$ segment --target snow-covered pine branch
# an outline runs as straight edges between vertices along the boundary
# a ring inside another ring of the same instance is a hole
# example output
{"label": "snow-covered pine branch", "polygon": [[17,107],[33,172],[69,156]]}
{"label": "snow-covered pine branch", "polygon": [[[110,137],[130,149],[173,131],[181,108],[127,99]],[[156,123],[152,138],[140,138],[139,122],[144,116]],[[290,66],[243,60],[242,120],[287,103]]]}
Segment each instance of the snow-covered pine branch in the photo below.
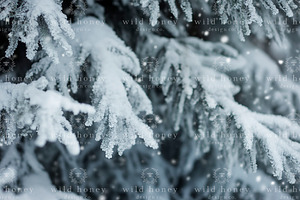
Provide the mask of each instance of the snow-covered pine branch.
{"label": "snow-covered pine branch", "polygon": [[[150,47],[146,48],[137,47],[142,56],[149,56],[158,57],[160,65],[151,75],[158,78],[151,82],[156,85],[162,85],[162,89],[168,104],[168,115],[171,116],[169,120],[175,124],[174,130],[182,129],[192,135],[196,134],[204,144],[202,148],[209,148],[209,141],[215,140],[223,151],[233,147],[237,148],[241,157],[248,160],[250,164],[249,168],[256,170],[256,159],[266,164],[270,162],[273,169],[273,175],[280,179],[284,174],[290,183],[295,183],[295,175],[299,173],[299,169],[300,158],[299,153],[300,147],[299,143],[294,141],[293,134],[297,134],[300,130],[299,126],[293,123],[286,118],[281,116],[259,114],[248,109],[235,101],[234,96],[239,92],[239,88],[232,83],[229,76],[223,73],[216,71],[214,64],[217,58],[224,58],[231,70],[241,69],[245,64],[245,60],[233,49],[223,44],[205,42],[195,38],[169,39],[157,36],[153,36],[139,43]],[[153,44],[157,44],[157,48],[153,49]],[[241,136],[236,139],[232,134],[236,135]],[[241,156],[248,153],[248,158]],[[221,137],[225,134],[231,134],[226,137]]]}
{"label": "snow-covered pine branch", "polygon": [[[255,24],[263,28],[267,37],[274,38],[280,44],[281,44],[285,29],[285,25],[280,11],[284,12],[287,17],[293,17],[298,7],[297,2],[285,0],[281,1],[263,0],[258,3],[251,0],[246,1],[242,0],[235,1],[231,0],[222,1],[222,0],[211,1],[203,3],[202,2],[199,11],[199,2],[196,1],[182,0],[178,2],[174,0],[168,0],[167,2],[169,6],[169,11],[177,20],[179,13],[177,6],[178,4],[185,14],[187,22],[192,22],[193,14],[191,3],[194,6],[195,12],[201,12],[209,7],[216,11],[216,13],[220,18],[222,24],[233,24],[237,30],[237,34],[242,41],[246,41],[244,36],[249,36],[251,31],[257,32],[250,26]],[[147,12],[143,12],[150,15],[150,22],[152,26],[155,26],[161,16],[160,5],[160,0],[140,0],[139,5]]]}
{"label": "snow-covered pine branch", "polygon": [[96,114],[89,117],[87,124],[94,122],[98,123],[99,127],[97,131],[96,140],[102,139],[101,148],[105,151],[108,158],[111,158],[114,146],[118,146],[118,151],[121,155],[124,150],[129,148],[135,144],[137,136],[145,140],[145,145],[153,148],[157,148],[157,144],[152,135],[152,130],[146,125],[142,121],[137,115],[144,111],[148,114],[152,113],[152,107],[150,101],[142,89],[130,75],[137,75],[140,71],[139,62],[135,55],[129,48],[125,46],[123,41],[119,39],[111,28],[92,17],[82,19],[98,25],[80,25],[76,24],[73,26],[74,30],[90,30],[88,39],[84,32],[76,32],[76,38],[82,46],[84,54],[79,55],[84,59],[91,55],[91,66],[96,72],[96,80],[93,86],[93,92],[92,103],[96,110]]}
{"label": "snow-covered pine branch", "polygon": [[[74,58],[70,57],[62,58],[59,64],[54,63],[48,58],[44,58],[39,62],[33,66],[32,70],[28,73],[28,77],[39,73],[48,78],[52,88],[59,87],[64,94],[68,93],[68,81],[63,80],[65,76],[70,77],[73,92],[77,92],[76,78],[80,73],[80,67],[89,57],[90,61],[90,67],[86,70],[89,77],[96,81],[90,83],[93,87],[92,103],[96,110],[95,115],[90,115],[86,125],[92,125],[93,121],[99,125],[96,136],[96,140],[102,139],[101,148],[105,151],[108,158],[112,157],[114,146],[118,146],[118,151],[121,155],[124,150],[129,148],[135,144],[137,136],[144,139],[146,146],[157,148],[156,142],[152,135],[152,131],[138,116],[141,112],[152,113],[152,106],[150,101],[142,89],[131,75],[136,76],[140,71],[139,62],[135,55],[129,48],[125,46],[124,42],[118,38],[112,29],[95,18],[91,17],[82,18],[85,23],[75,24],[71,27],[75,30],[76,38],[71,42],[74,53]],[[86,32],[81,30],[89,30],[89,37],[86,37]]]}
{"label": "snow-covered pine branch", "polygon": [[254,23],[260,26],[263,26],[268,37],[272,38],[273,36],[278,41],[280,41],[277,31],[283,26],[283,22],[278,21],[283,19],[280,18],[280,9],[289,17],[293,17],[295,11],[298,7],[294,0],[289,0],[276,1],[268,0],[263,0],[258,3],[252,0],[240,0],[236,1],[230,0],[222,1],[224,0],[216,0],[215,5],[217,13],[221,18],[221,22],[224,24],[228,23],[229,21],[235,25],[238,32],[238,35],[242,41],[245,41],[244,35],[248,36],[251,32],[250,26]]}
{"label": "snow-covered pine branch", "polygon": [[[3,157],[2,158],[0,166],[1,170],[0,177],[1,178],[0,185],[3,188],[20,188],[20,191],[16,192],[12,190],[4,190],[6,189],[0,191],[1,198],[5,199],[28,200],[39,200],[43,198],[54,200],[71,199],[78,200],[82,200],[86,199],[74,193],[68,192],[63,192],[56,189],[52,184],[48,174],[45,171],[42,166],[37,159],[34,152],[35,148],[33,141],[28,140],[20,145],[19,148],[21,148],[25,151],[21,154],[17,149],[15,144],[13,144],[7,148]],[[23,191],[21,188],[29,188]]]}
{"label": "snow-covered pine branch", "polygon": [[[58,63],[54,62],[49,56],[42,57],[38,62],[34,63],[29,71],[27,71],[26,76],[27,79],[30,80],[38,79],[40,76],[44,76],[48,81],[48,85],[49,89],[54,90],[58,90],[65,96],[70,97],[70,92],[76,93],[78,90],[78,84],[77,82],[79,78],[80,74],[80,66],[84,65],[85,60],[83,60],[77,57],[70,56],[64,56],[64,52],[61,48],[57,48],[56,52],[59,52],[58,57],[60,62]],[[80,49],[76,49],[75,51],[80,51]],[[42,56],[42,54],[37,54]]]}
{"label": "snow-covered pine branch", "polygon": [[26,54],[28,59],[33,59],[39,47],[39,46],[57,63],[59,62],[58,58],[58,54],[55,47],[59,46],[63,48],[67,55],[72,55],[72,51],[71,46],[67,43],[67,38],[74,38],[74,33],[69,24],[65,15],[61,12],[62,8],[59,2],[55,0],[26,0],[19,2],[16,0],[1,0],[0,3],[1,7],[0,20],[8,19],[12,19],[12,28],[9,39],[9,46],[6,52],[6,56],[10,57],[14,52],[17,47],[19,41],[25,43],[27,48]]}
{"label": "snow-covered pine branch", "polygon": [[[71,154],[78,154],[80,150],[78,142],[75,135],[72,132],[72,128],[69,122],[63,115],[63,111],[70,111],[77,115],[80,112],[89,113],[93,113],[94,109],[90,105],[80,104],[69,99],[54,91],[42,91],[47,87],[48,81],[43,77],[38,80],[28,85],[23,83],[19,84],[1,83],[0,102],[0,110],[4,111],[5,118],[9,119],[7,125],[7,130],[6,138],[8,144],[12,143],[15,139],[16,126],[19,129],[24,129],[27,127],[32,130],[37,131],[38,135],[35,143],[39,146],[44,146],[47,141],[55,142],[58,138],[65,145]],[[25,132],[23,136],[27,136]]]}
{"label": "snow-covered pine branch", "polygon": [[[252,110],[257,110],[258,112],[269,113],[273,113],[285,116],[289,116],[292,120],[297,121],[297,113],[300,113],[299,103],[300,101],[300,88],[298,84],[287,76],[283,75],[278,66],[267,54],[260,50],[250,46],[250,48],[244,49],[243,56],[247,60],[248,66],[241,68],[240,72],[245,76],[248,74],[249,78],[249,82],[241,83],[239,85],[241,88],[241,93],[239,96],[242,100],[244,105],[245,105]],[[254,57],[258,60],[252,58]]]}
{"label": "snow-covered pine branch", "polygon": [[[136,0],[139,2],[140,6],[144,11],[144,13],[150,16],[150,24],[154,27],[157,23],[160,16],[160,4],[161,0]],[[179,12],[178,9],[177,4],[180,5],[180,8],[185,15],[186,19],[186,21],[191,22],[192,20],[192,8],[190,3],[189,0],[177,0],[179,1],[173,0],[168,0],[167,2],[169,6],[170,10],[170,11],[175,18],[176,19],[178,19]]]}

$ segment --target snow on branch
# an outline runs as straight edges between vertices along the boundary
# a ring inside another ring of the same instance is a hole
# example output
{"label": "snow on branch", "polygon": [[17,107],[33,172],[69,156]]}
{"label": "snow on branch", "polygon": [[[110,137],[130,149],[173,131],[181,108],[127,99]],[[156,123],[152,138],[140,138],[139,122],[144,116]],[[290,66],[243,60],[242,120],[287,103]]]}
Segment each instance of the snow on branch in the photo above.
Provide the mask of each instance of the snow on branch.
{"label": "snow on branch", "polygon": [[[243,53],[243,57],[247,59],[248,66],[242,70],[243,76],[246,76],[246,74],[250,74],[249,82],[239,85],[242,89],[244,98],[243,97],[243,101],[245,105],[253,110],[257,110],[261,112],[267,113],[271,113],[275,111],[275,113],[285,116],[289,115],[289,116],[293,121],[297,121],[297,113],[300,113],[300,109],[299,105],[300,99],[300,88],[298,84],[286,75],[282,74],[281,70],[275,61],[270,58],[267,54],[260,50],[255,48],[249,48]],[[249,95],[247,94],[251,94],[251,99]],[[281,77],[287,77],[285,78],[280,78]],[[254,57],[258,60],[252,58]]]}
{"label": "snow on branch", "polygon": [[[108,158],[112,157],[114,147],[118,145],[118,151],[121,155],[124,150],[129,148],[135,144],[137,136],[144,139],[146,146],[157,148],[157,144],[152,135],[152,131],[138,116],[141,112],[152,113],[152,106],[150,101],[142,89],[131,75],[135,76],[139,74],[140,70],[139,61],[133,52],[119,39],[111,28],[102,22],[92,17],[88,17],[81,19],[86,23],[77,23],[72,26],[76,33],[76,38],[71,42],[74,53],[74,58],[66,57],[61,59],[61,63],[57,64],[53,62],[48,58],[44,58],[34,65],[32,69],[27,75],[30,77],[38,73],[45,76],[49,81],[52,88],[59,87],[64,94],[68,93],[68,82],[59,79],[60,75],[66,76],[76,81],[71,81],[72,89],[73,93],[77,91],[76,77],[80,74],[80,67],[88,58],[90,62],[86,72],[91,79],[92,91],[92,104],[96,109],[95,115],[90,115],[86,125],[90,125],[94,122],[98,123],[98,128],[96,136],[96,140],[102,139],[101,148],[105,151]],[[89,37],[86,37],[85,30],[89,30]],[[65,68],[63,72],[61,70]]]}
{"label": "snow on branch", "polygon": [[25,43],[27,47],[27,51],[26,54],[28,59],[33,59],[38,49],[40,44],[43,50],[57,63],[59,62],[56,47],[61,46],[65,51],[67,55],[72,55],[72,51],[71,46],[67,43],[67,38],[74,38],[74,33],[67,20],[65,15],[61,12],[62,8],[55,0],[46,0],[42,1],[38,0],[25,0],[18,3],[18,1],[5,0],[1,0],[0,6],[1,4],[0,20],[7,19],[12,19],[12,30],[9,39],[9,46],[6,52],[6,56],[10,57],[14,52],[17,47],[19,41]]}
{"label": "snow on branch", "polygon": [[33,64],[31,68],[26,74],[26,78],[29,80],[37,79],[38,77],[43,76],[48,80],[48,85],[49,89],[54,90],[58,89],[64,96],[69,96],[70,91],[74,93],[78,92],[78,83],[77,83],[80,79],[80,66],[86,65],[85,61],[77,57],[77,58],[65,56],[62,49],[57,48],[57,52],[59,52],[58,56],[60,61],[59,63],[54,62],[51,58],[47,56],[42,58],[37,62]]}
{"label": "snow on branch", "polygon": [[[229,77],[220,70],[215,67],[216,60],[223,59],[228,71],[242,69],[245,65],[245,59],[237,54],[235,50],[230,47],[223,44],[206,42],[199,40],[195,38],[169,39],[156,36],[152,36],[150,41],[146,39],[146,43],[159,45],[156,49],[151,48],[138,48],[141,52],[141,56],[151,56],[158,57],[160,66],[151,73],[152,77],[160,77],[151,82],[156,85],[161,85],[170,109],[172,109],[170,120],[175,124],[174,130],[182,129],[192,135],[196,134],[200,140],[208,141],[213,140],[220,145],[221,150],[236,147],[241,155],[247,154],[250,161],[250,167],[254,172],[257,167],[256,160],[263,162],[267,167],[269,162],[273,169],[273,175],[280,179],[285,175],[290,183],[295,183],[295,176],[300,170],[299,166],[300,160],[299,152],[300,150],[300,145],[294,137],[300,131],[300,127],[286,118],[281,116],[261,114],[252,111],[236,102],[234,97],[239,91],[239,87],[235,86]],[[143,41],[143,47],[145,46],[145,41]],[[257,144],[260,148],[255,148]],[[207,148],[208,142],[204,147]],[[220,137],[225,135],[228,137]],[[235,135],[241,137],[233,137]]]}
{"label": "snow on branch", "polygon": [[96,141],[102,139],[101,148],[105,151],[108,158],[112,158],[113,149],[117,144],[119,154],[122,154],[124,150],[129,148],[134,145],[137,135],[144,140],[146,145],[157,149],[157,144],[152,135],[151,129],[141,121],[138,116],[139,112],[144,111],[148,114],[152,113],[152,109],[151,102],[143,91],[130,75],[137,75],[140,70],[138,60],[135,55],[116,35],[107,25],[98,23],[97,19],[89,17],[84,19],[94,24],[99,24],[98,26],[84,25],[74,25],[74,30],[90,29],[89,38],[82,32],[76,32],[76,37],[84,50],[84,52],[88,52],[92,61],[91,65],[95,70],[97,74],[97,79],[93,86],[93,105],[96,109],[96,115],[90,116],[87,123],[90,124],[93,122],[99,123],[99,126],[96,137]]}
{"label": "snow on branch", "polygon": [[0,186],[3,188],[16,188],[14,187],[23,188],[29,188],[25,190],[1,190],[0,192],[1,198],[7,199],[26,200],[39,200],[45,197],[55,200],[68,199],[81,200],[86,199],[76,194],[69,192],[63,192],[59,190],[52,184],[50,179],[48,175],[43,167],[39,162],[36,157],[34,151],[36,146],[32,145],[33,141],[27,141],[19,146],[25,151],[21,153],[17,150],[15,145],[9,146],[2,159],[0,165],[1,169],[0,176],[1,177]]}
{"label": "snow on branch", "polygon": [[[139,0],[140,3],[142,8],[150,15],[150,22],[152,26],[155,26],[156,25],[158,21],[157,21],[160,16],[160,0]],[[179,0],[178,4],[179,4],[181,9],[184,13],[188,22],[191,22],[192,20],[192,8],[190,2],[187,0]],[[176,4],[176,0],[169,0],[166,2],[168,2],[170,9],[170,11],[175,18],[178,19],[178,9]]]}
{"label": "snow on branch", "polygon": [[91,106],[75,102],[66,97],[61,96],[58,92],[52,91],[42,91],[47,87],[48,81],[43,77],[38,80],[28,85],[23,83],[19,84],[1,83],[1,89],[2,87],[0,98],[0,110],[5,111],[5,112],[9,119],[13,119],[13,123],[8,123],[7,134],[8,140],[13,141],[15,136],[16,126],[20,129],[28,127],[32,130],[36,130],[38,134],[36,141],[37,146],[43,146],[48,141],[52,142],[58,139],[63,143],[72,154],[79,154],[79,145],[75,135],[72,132],[72,128],[69,122],[63,115],[63,111],[70,111],[77,115],[79,112],[92,113],[95,111]]}
{"label": "snow on branch", "polygon": [[297,9],[298,7],[293,0],[289,1],[285,0],[279,1],[266,0],[262,0],[257,3],[252,0],[240,0],[236,1],[230,0],[223,1],[221,0],[217,0],[215,3],[217,14],[220,15],[222,24],[225,24],[229,22],[234,23],[237,29],[239,37],[243,41],[245,41],[244,35],[248,36],[251,32],[250,25],[254,23],[258,24],[260,26],[264,26],[269,37],[276,36],[278,34],[275,26],[278,26],[278,23],[276,24],[275,20],[281,20],[273,15],[279,15],[280,8],[289,17],[293,17],[293,10]]}

